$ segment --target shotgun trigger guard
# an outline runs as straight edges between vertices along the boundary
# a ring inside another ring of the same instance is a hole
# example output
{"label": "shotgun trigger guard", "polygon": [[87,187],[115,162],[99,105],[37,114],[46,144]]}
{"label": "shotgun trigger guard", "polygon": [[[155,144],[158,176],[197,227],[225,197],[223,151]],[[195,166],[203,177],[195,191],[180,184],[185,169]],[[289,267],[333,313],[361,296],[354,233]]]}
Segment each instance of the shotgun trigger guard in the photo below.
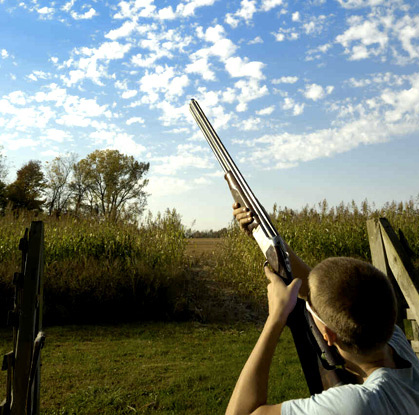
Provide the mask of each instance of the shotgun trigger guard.
{"label": "shotgun trigger guard", "polygon": [[287,280],[291,281],[291,268],[289,259],[289,255],[287,251],[284,243],[282,239],[279,235],[272,238],[267,236],[260,225],[252,229],[252,234],[269,263],[274,271],[279,274],[286,274],[282,276]]}

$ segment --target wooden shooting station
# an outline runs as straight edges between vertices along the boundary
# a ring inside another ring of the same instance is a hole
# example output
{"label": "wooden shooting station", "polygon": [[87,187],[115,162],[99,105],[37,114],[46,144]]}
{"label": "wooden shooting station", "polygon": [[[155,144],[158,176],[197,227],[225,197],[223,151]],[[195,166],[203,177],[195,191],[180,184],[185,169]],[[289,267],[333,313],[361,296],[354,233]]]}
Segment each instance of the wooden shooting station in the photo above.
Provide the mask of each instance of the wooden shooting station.
{"label": "wooden shooting station", "polygon": [[40,388],[40,352],[46,338],[42,330],[43,282],[44,247],[44,225],[42,221],[33,221],[30,230],[26,229],[24,236],[20,241],[19,248],[22,252],[21,272],[15,273],[13,281],[15,288],[14,310],[9,313],[8,323],[13,326],[13,350],[4,356],[2,370],[7,370],[6,398],[0,406],[0,415],[38,415],[40,410],[39,394]]}
{"label": "wooden shooting station", "polygon": [[389,223],[384,217],[379,219],[372,219],[367,221],[367,227],[373,265],[387,275],[391,281],[395,290],[398,302],[398,312],[397,323],[405,332],[405,320],[408,320],[412,326],[412,335],[411,346],[419,358],[419,276],[412,263],[409,256],[410,249],[402,232],[399,230],[400,239]]}

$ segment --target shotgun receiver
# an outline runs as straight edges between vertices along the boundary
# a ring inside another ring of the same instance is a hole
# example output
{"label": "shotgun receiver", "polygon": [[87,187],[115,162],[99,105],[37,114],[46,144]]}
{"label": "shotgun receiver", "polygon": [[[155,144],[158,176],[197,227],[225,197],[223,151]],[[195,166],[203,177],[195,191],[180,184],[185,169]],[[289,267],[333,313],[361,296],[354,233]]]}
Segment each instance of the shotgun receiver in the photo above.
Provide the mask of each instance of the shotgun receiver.
{"label": "shotgun receiver", "polygon": [[[268,262],[273,270],[282,277],[288,285],[293,279],[289,256],[284,241],[278,233],[266,211],[255,196],[202,110],[196,100],[192,99],[190,105],[190,110],[194,118],[204,135],[225,173],[225,177],[235,202],[252,211],[254,215],[254,221],[249,227],[253,236]],[[336,350],[329,347],[318,330],[311,315],[307,313],[304,300],[298,299],[296,307],[290,315],[287,322],[293,336],[294,341],[307,384],[311,394],[319,393],[327,388],[350,382],[346,377],[347,372],[342,369],[343,360]]]}

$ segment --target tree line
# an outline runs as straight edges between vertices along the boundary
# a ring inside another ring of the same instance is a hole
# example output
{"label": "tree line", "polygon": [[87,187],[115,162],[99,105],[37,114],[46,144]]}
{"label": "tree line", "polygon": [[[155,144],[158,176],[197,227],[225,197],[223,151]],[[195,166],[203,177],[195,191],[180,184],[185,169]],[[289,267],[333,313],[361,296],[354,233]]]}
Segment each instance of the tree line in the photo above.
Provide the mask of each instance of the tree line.
{"label": "tree line", "polygon": [[148,182],[145,177],[150,167],[149,163],[139,162],[132,156],[125,155],[116,150],[95,150],[79,161],[77,155],[71,153],[57,157],[43,166],[39,160],[31,160],[23,165],[17,172],[15,181],[6,184],[7,170],[6,158],[0,154],[0,212],[4,213],[8,208],[14,211],[26,210],[40,212],[45,212],[50,215],[73,214],[77,216],[84,215],[94,215],[115,221],[122,219],[134,219],[144,211],[147,199],[147,194],[144,190]]}

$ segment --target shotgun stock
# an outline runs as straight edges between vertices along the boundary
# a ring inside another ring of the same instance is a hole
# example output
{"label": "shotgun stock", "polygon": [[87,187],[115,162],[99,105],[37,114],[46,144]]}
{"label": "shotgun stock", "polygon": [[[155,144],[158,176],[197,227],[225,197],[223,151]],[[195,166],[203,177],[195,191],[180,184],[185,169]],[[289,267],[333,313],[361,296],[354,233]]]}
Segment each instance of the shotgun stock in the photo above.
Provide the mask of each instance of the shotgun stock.
{"label": "shotgun stock", "polygon": [[[253,236],[268,262],[273,270],[280,275],[288,285],[293,279],[289,256],[284,241],[278,233],[266,211],[255,196],[196,100],[192,99],[190,105],[190,110],[225,173],[225,177],[234,200],[236,202],[252,211],[254,215],[254,220],[250,227]],[[318,330],[311,315],[306,311],[305,300],[298,299],[296,307],[288,318],[287,324],[290,328],[307,384],[311,394],[318,393],[333,386],[349,383],[349,379],[346,375],[347,372],[339,368],[343,364],[343,360],[336,350],[329,347]]]}

